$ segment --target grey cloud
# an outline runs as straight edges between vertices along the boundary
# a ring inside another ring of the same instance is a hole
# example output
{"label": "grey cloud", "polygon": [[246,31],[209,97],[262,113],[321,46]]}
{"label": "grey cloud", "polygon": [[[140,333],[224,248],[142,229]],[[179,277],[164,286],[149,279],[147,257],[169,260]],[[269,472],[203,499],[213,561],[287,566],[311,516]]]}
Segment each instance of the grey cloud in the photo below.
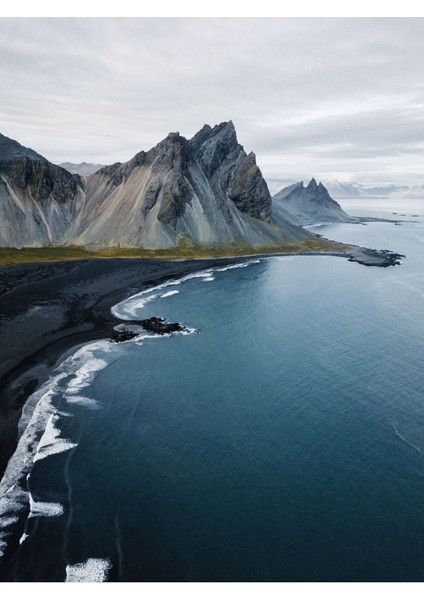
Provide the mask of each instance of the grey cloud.
{"label": "grey cloud", "polygon": [[415,176],[422,162],[424,75],[422,60],[424,45],[424,19],[128,19],[0,19],[0,73],[3,84],[0,89],[0,131],[32,147],[52,160],[111,162],[128,159],[138,151],[152,146],[173,130],[189,137],[206,122],[213,124],[232,118],[245,149],[255,151],[266,178],[286,178],[284,169],[296,176],[312,170],[380,178],[396,167],[397,178]]}

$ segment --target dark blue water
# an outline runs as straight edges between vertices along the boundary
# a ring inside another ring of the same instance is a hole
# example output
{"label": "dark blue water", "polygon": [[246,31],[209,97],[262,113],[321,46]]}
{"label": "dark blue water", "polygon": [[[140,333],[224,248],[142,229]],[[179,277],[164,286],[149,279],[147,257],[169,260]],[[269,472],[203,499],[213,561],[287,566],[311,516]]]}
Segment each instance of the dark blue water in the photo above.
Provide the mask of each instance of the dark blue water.
{"label": "dark blue water", "polygon": [[[33,514],[24,524],[26,536],[1,570],[2,578],[24,580],[104,579],[130,581],[416,581],[424,580],[424,387],[422,363],[424,352],[424,299],[423,216],[405,224],[333,225],[319,228],[320,233],[330,238],[398,251],[408,255],[400,268],[367,268],[336,257],[286,257],[254,262],[242,268],[217,271],[145,294],[115,308],[124,317],[164,316],[199,330],[197,334],[137,340],[117,345],[105,341],[84,348],[63,366],[49,400],[53,417],[29,479]],[[409,214],[420,209],[410,206]]]}

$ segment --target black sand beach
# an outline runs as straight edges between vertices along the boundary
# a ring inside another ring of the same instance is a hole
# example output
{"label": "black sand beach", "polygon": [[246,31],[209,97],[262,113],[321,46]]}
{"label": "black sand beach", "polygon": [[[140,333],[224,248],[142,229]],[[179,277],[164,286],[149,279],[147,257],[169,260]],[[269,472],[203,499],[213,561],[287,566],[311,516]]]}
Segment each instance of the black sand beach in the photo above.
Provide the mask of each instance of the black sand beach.
{"label": "black sand beach", "polygon": [[48,377],[55,364],[69,351],[79,345],[96,339],[110,338],[117,321],[110,310],[114,304],[133,294],[171,278],[177,278],[191,272],[218,265],[241,261],[237,259],[178,260],[136,259],[102,259],[26,264],[0,269],[0,479],[17,444],[17,427],[23,406],[26,400]]}
{"label": "black sand beach", "polygon": [[[17,444],[17,427],[25,400],[47,379],[57,362],[76,346],[98,339],[111,338],[114,332],[113,328],[119,321],[111,313],[111,307],[127,297],[171,278],[176,278],[202,269],[244,261],[248,256],[228,258],[174,260],[123,258],[94,259],[23,264],[0,268],[0,480]],[[399,264],[400,255],[386,250],[380,251],[351,246],[343,252],[303,252],[309,255],[329,255],[343,257],[367,266],[387,267]],[[291,252],[287,255],[295,255],[299,252]]]}

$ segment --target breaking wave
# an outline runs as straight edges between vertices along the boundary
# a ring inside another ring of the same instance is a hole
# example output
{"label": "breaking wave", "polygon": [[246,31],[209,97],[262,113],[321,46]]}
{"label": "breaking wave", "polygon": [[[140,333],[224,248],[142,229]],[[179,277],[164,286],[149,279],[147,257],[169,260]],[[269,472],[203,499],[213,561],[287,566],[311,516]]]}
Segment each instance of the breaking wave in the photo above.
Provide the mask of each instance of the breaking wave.
{"label": "breaking wave", "polygon": [[66,566],[66,577],[65,582],[103,582],[107,581],[108,574],[112,566],[110,559],[94,558],[89,558],[84,562]]}
{"label": "breaking wave", "polygon": [[190,280],[199,278],[206,282],[210,282],[215,280],[214,274],[230,270],[248,267],[249,265],[260,263],[261,259],[253,259],[244,262],[228,265],[224,267],[215,267],[197,272],[191,273],[179,279],[173,280],[169,280],[160,285],[149,288],[140,292],[113,306],[111,310],[113,315],[122,320],[131,320],[138,316],[138,311],[142,309],[149,303],[159,298],[165,298],[173,295],[179,293],[179,290],[173,289],[163,294],[157,293],[169,287],[174,288]]}
{"label": "breaking wave", "polygon": [[[77,447],[78,443],[62,435],[61,426],[62,421],[72,417],[72,407],[100,409],[99,402],[85,395],[84,391],[100,371],[108,366],[106,356],[120,346],[108,340],[102,340],[83,346],[70,355],[54,370],[48,381],[29,397],[23,408],[18,427],[19,441],[14,454],[10,459],[0,484],[0,558],[4,553],[10,536],[19,535],[20,544],[29,537],[25,530],[26,519],[40,517],[56,517],[64,515],[65,507],[49,498],[34,498],[31,494],[29,483],[33,465],[51,456],[71,451]],[[177,280],[169,281],[139,293],[114,306],[111,310],[114,315],[124,321],[131,320],[138,310],[156,299],[170,297],[179,293],[178,286],[191,279],[200,279],[206,282],[214,281],[216,273],[246,267],[261,260],[251,260],[244,262],[191,273]],[[67,567],[67,581],[104,581],[111,566],[109,559],[93,559]],[[171,337],[171,333],[162,335],[146,332],[141,326],[122,324],[127,329],[131,327],[137,335],[130,342],[142,345],[146,339]],[[194,328],[186,328],[180,335],[190,335],[198,331]]]}
{"label": "breaking wave", "polygon": [[50,456],[71,450],[78,444],[61,436],[60,420],[72,417],[68,412],[63,412],[59,407],[63,399],[68,405],[77,404],[91,408],[97,407],[97,402],[78,394],[82,389],[88,386],[98,371],[106,367],[108,363],[103,359],[95,355],[99,352],[109,352],[113,347],[113,343],[102,341],[84,346],[62,362],[45,384],[30,397],[24,407],[18,428],[20,436],[17,447],[8,464],[0,485],[0,557],[4,552],[12,527],[16,528],[18,521],[24,518],[61,516],[64,511],[63,505],[48,500],[34,499],[29,490],[30,474],[35,463]]}
{"label": "breaking wave", "polygon": [[45,430],[38,445],[36,454],[33,461],[36,462],[54,454],[64,452],[72,448],[77,446],[77,444],[65,439],[61,438],[61,432],[57,425],[58,420],[60,418],[58,414],[51,414],[46,426]]}

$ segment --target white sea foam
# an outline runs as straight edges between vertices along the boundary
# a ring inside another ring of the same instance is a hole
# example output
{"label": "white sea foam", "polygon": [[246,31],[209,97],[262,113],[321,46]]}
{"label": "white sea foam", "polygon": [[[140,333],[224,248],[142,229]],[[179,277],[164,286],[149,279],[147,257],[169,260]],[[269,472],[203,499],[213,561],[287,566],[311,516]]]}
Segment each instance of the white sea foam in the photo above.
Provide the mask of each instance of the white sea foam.
{"label": "white sea foam", "polygon": [[6,537],[4,533],[0,531],[0,558],[3,556],[6,549],[7,545]]}
{"label": "white sea foam", "polygon": [[168,292],[167,292],[159,297],[164,298],[172,296],[179,293],[179,290],[172,290]]}
{"label": "white sea foam", "polygon": [[18,521],[18,516],[14,515],[15,516],[10,516],[1,517],[0,520],[0,527],[3,529],[7,528],[14,524]]}
{"label": "white sea foam", "polygon": [[[65,369],[58,374],[50,377],[48,381],[38,390],[29,397],[23,408],[21,417],[18,425],[19,435],[21,436],[28,426],[30,422],[34,420],[34,417],[40,419],[43,412],[46,408],[51,408],[45,420],[47,422],[49,415],[54,410],[51,404],[51,400],[55,393],[58,391],[60,382],[68,376]],[[39,405],[42,410],[35,410]]]}
{"label": "white sea foam", "polygon": [[41,460],[49,456],[67,451],[77,446],[77,444],[65,439],[61,438],[61,432],[57,425],[59,418],[57,414],[52,414],[48,421],[44,432],[38,445],[36,454],[34,458],[34,462]]}
{"label": "white sea foam", "polygon": [[75,375],[69,383],[67,390],[68,392],[75,393],[83,388],[88,386],[93,379],[95,373],[101,370],[107,366],[107,362],[101,359],[93,358],[88,360],[76,371]]}
{"label": "white sea foam", "polygon": [[29,518],[40,517],[55,517],[64,515],[64,510],[63,506],[59,503],[53,502],[35,501],[30,493],[29,495],[30,505],[30,511]]}
{"label": "white sea foam", "polygon": [[66,570],[66,577],[65,582],[104,582],[107,580],[108,574],[112,566],[110,559],[94,558],[89,558],[85,562],[72,565],[67,565]]}
{"label": "white sea foam", "polygon": [[224,272],[230,270],[238,269],[239,268],[243,268],[247,267],[252,264],[256,264],[262,262],[258,259],[254,259],[256,260],[250,260],[246,262],[233,264],[225,267],[219,268],[214,269],[214,271],[220,272]]}
{"label": "white sea foam", "polygon": [[199,332],[198,331],[198,330],[194,328],[190,327],[188,327],[184,330],[177,333],[179,333],[182,335],[191,335]]}
{"label": "white sea foam", "polygon": [[169,287],[176,287],[189,280],[199,278],[206,282],[215,281],[214,272],[222,272],[233,269],[243,268],[252,264],[261,263],[260,259],[253,259],[244,262],[222,267],[216,267],[197,272],[191,273],[179,279],[174,280],[170,280],[159,285],[140,292],[119,303],[111,308],[111,311],[114,316],[122,320],[131,320],[137,316],[137,311],[142,308],[148,303],[158,298],[164,298],[178,293],[178,290],[173,290],[161,295],[154,293]]}
{"label": "white sea foam", "polygon": [[[117,305],[111,309],[113,314],[117,317],[124,320],[128,318],[132,318],[137,315],[137,311],[143,308],[147,304],[158,298],[158,294],[152,294],[146,297],[144,294],[147,292],[142,292],[133,296],[124,302]],[[123,305],[123,312],[119,310],[119,306]]]}
{"label": "white sea foam", "polygon": [[421,454],[423,454],[423,451],[417,446],[408,440],[402,435],[400,433],[397,426],[397,422],[393,422],[393,426],[396,434],[399,438],[407,444],[412,447],[416,450]]}
{"label": "white sea foam", "polygon": [[201,278],[205,278],[211,276],[213,269],[209,269],[209,270],[202,271],[189,274],[185,276],[179,280],[179,283],[183,283],[192,279]]}
{"label": "white sea foam", "polygon": [[160,334],[150,333],[146,333],[146,332],[136,336],[131,342],[133,342],[138,345],[143,345],[144,341],[144,340],[148,339],[167,338],[171,337],[174,334],[170,333]]}
{"label": "white sea foam", "polygon": [[13,486],[30,472],[33,464],[33,458],[37,449],[36,442],[41,436],[45,429],[50,417],[56,410],[52,403],[52,399],[57,391],[58,382],[58,378],[52,378],[35,394],[38,401],[30,418],[28,413],[24,418],[25,422],[30,419],[21,435],[16,451],[10,459],[3,477],[0,483],[0,497],[9,493]]}
{"label": "white sea foam", "polygon": [[14,525],[18,522],[21,513],[28,509],[29,495],[19,485],[12,485],[0,499],[0,558],[3,554],[7,546],[7,539],[11,533],[8,528]]}
{"label": "white sea foam", "polygon": [[[226,268],[221,269],[213,268],[201,271],[191,273],[179,279],[166,281],[164,283],[142,291],[124,300],[111,308],[112,314],[116,317],[123,320],[130,320],[137,315],[137,310],[143,308],[147,303],[159,298],[164,298],[180,292],[177,289],[160,295],[155,293],[168,287],[176,287],[189,280],[199,278],[208,281],[213,281],[213,271],[226,270]],[[245,263],[246,266],[251,263]],[[238,265],[233,266],[238,267]]]}
{"label": "white sea foam", "polygon": [[16,484],[9,488],[5,494],[0,499],[0,527],[5,528],[15,523],[18,519],[18,515],[24,508],[28,506],[29,498],[28,492],[22,489],[23,488]]}
{"label": "white sea foam", "polygon": [[156,292],[172,286],[173,287],[181,284],[185,278],[173,281],[169,281],[157,286],[148,289],[138,293],[119,303],[111,308],[111,311],[114,316],[122,320],[130,320],[137,316],[137,311],[142,308],[148,303],[158,298],[173,295],[175,293],[179,293],[177,289],[162,295],[156,293],[152,294],[152,292]]}
{"label": "white sea foam", "polygon": [[20,544],[22,544],[26,539],[30,537],[29,534],[23,533],[19,541]]}
{"label": "white sea foam", "polygon": [[[35,460],[39,460],[47,456],[68,450],[76,445],[71,441],[60,438],[60,431],[57,426],[58,417],[70,416],[59,411],[55,405],[55,398],[66,396],[66,392],[70,393],[68,398],[70,406],[77,397],[81,404],[80,390],[88,385],[98,371],[107,366],[107,362],[96,356],[98,352],[110,352],[115,345],[107,341],[101,341],[82,347],[71,356],[64,360],[47,382],[29,398],[24,408],[19,425],[20,438],[15,452],[9,462],[0,484],[0,521],[4,526],[14,524],[21,514],[27,515],[30,509],[30,516],[57,516],[63,513],[63,508],[59,503],[34,501],[30,497],[26,486]],[[1,536],[1,547],[4,548],[7,532]],[[84,405],[94,407],[90,399],[84,399]],[[70,377],[69,388],[65,389]]]}
{"label": "white sea foam", "polygon": [[82,406],[90,409],[95,410],[99,409],[99,403],[94,399],[83,396],[75,395],[73,396],[66,396],[66,401],[71,404]]}

